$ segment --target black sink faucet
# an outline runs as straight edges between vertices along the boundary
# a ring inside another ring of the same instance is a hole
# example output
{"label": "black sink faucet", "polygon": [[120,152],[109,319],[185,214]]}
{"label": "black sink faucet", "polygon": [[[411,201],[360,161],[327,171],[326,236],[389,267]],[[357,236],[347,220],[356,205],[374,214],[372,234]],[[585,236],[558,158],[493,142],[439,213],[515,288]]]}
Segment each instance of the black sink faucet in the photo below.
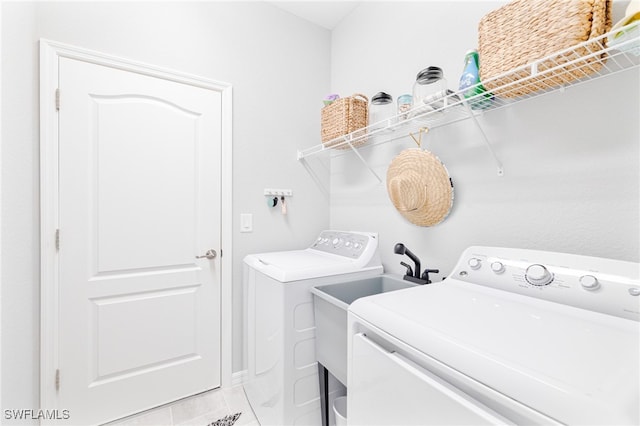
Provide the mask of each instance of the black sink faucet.
{"label": "black sink faucet", "polygon": [[402,255],[406,255],[414,262],[415,266],[414,270],[412,270],[411,266],[402,261],[400,264],[406,268],[406,272],[403,279],[421,284],[429,284],[433,281],[430,280],[429,273],[439,273],[439,269],[430,269],[426,268],[421,274],[421,263],[419,258],[401,243],[397,243],[394,248],[394,253]]}
{"label": "black sink faucet", "polygon": [[426,284],[431,284],[432,282],[429,277],[429,273],[439,273],[439,269],[427,269],[426,267],[421,276],[421,280],[425,281]]}
{"label": "black sink faucet", "polygon": [[[397,243],[394,248],[394,254],[406,255],[414,262],[415,266],[413,272],[413,277],[420,279],[420,272],[421,266],[420,259],[401,243]],[[410,268],[408,268],[407,272],[410,273]],[[406,276],[411,276],[407,274]]]}

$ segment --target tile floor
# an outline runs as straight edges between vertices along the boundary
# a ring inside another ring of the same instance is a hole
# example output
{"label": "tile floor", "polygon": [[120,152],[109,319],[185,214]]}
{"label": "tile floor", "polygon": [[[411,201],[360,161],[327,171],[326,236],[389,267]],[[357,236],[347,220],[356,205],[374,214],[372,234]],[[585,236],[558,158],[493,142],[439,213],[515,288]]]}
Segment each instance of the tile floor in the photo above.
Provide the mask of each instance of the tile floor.
{"label": "tile floor", "polygon": [[242,384],[231,388],[213,390],[190,397],[150,410],[106,424],[105,426],[202,426],[207,426],[211,423],[228,415],[243,412],[233,426],[260,426],[250,406],[243,389]]}

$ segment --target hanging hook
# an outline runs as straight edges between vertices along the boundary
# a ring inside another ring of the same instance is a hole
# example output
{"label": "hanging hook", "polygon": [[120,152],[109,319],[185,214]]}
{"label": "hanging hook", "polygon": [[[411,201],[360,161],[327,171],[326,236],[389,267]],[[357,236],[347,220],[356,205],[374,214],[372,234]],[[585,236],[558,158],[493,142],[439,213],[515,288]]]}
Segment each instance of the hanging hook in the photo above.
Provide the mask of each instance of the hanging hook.
{"label": "hanging hook", "polygon": [[421,147],[421,141],[420,141],[414,137],[413,133],[409,132],[409,134],[411,137],[415,142],[418,146],[419,147]]}
{"label": "hanging hook", "polygon": [[422,136],[423,133],[426,134],[429,132],[429,128],[425,127],[422,127],[418,129],[419,135],[419,139],[415,139],[417,138],[412,134],[414,133],[409,132],[409,134],[418,146],[418,147],[422,148],[421,144]]}

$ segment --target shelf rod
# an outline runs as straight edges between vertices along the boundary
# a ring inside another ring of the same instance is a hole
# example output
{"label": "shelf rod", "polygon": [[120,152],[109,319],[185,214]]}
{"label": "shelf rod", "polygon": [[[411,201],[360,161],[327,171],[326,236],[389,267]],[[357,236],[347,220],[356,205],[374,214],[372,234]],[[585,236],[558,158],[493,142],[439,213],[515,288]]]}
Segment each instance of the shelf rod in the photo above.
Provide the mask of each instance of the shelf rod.
{"label": "shelf rod", "polygon": [[497,176],[504,176],[504,170],[502,164],[495,153],[492,146],[483,129],[469,105],[466,99],[463,103],[465,106],[469,114],[479,131],[485,144],[493,157],[496,163],[497,167]]}
{"label": "shelf rod", "polygon": [[347,142],[351,149],[365,166],[374,176],[381,185],[382,181],[382,180],[374,170],[362,156],[356,148],[352,144],[350,139],[348,139]]}
{"label": "shelf rod", "polygon": [[322,193],[324,197],[328,200],[330,199],[330,193],[329,188],[325,187],[317,173],[313,169],[307,162],[306,158],[302,157],[298,153],[298,159],[310,175]]}

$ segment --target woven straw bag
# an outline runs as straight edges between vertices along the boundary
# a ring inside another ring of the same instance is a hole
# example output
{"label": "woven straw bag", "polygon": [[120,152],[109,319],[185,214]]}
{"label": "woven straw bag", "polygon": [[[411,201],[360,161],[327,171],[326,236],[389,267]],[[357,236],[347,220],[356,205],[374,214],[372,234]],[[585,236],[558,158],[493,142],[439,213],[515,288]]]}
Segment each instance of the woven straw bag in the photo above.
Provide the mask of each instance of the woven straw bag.
{"label": "woven straw bag", "polygon": [[[606,37],[575,49],[569,48],[604,34],[611,29],[611,0],[516,0],[484,16],[479,23],[479,42],[480,70],[481,79],[486,89],[501,97],[518,97],[537,91],[566,84],[600,70],[606,60],[606,54],[584,57],[606,48]],[[558,67],[550,77],[546,76],[544,82],[531,75],[531,71],[528,67],[504,77],[498,77],[502,74],[566,49],[570,49],[565,53],[561,53],[538,64],[538,73],[543,73],[551,68]],[[578,60],[574,65],[567,63]]]}
{"label": "woven straw bag", "polygon": [[[333,141],[335,139],[365,127],[368,125],[368,99],[365,95],[359,94],[355,94],[349,97],[339,99],[324,107],[321,111],[321,138],[324,146],[331,147],[342,142],[342,140]],[[365,137],[353,143],[354,146],[360,146],[367,142]],[[340,149],[350,149],[349,145],[345,144],[335,148]]]}

